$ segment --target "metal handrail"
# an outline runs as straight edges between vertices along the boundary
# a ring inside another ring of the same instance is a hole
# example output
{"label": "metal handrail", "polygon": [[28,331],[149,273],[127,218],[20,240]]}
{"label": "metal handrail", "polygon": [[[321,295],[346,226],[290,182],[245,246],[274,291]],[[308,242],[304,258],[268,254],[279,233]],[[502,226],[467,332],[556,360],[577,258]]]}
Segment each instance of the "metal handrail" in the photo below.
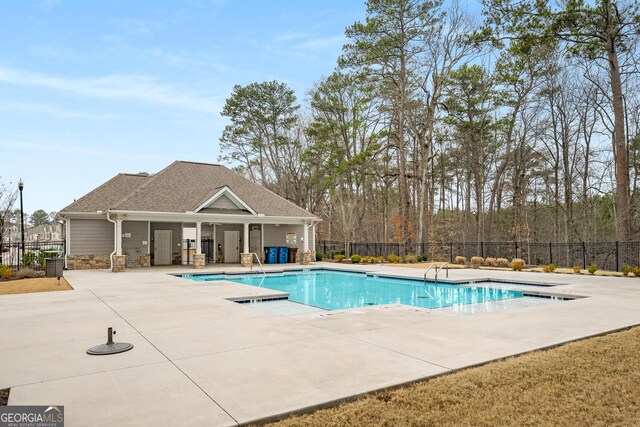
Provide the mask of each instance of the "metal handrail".
{"label": "metal handrail", "polygon": [[447,267],[446,272],[446,278],[450,277],[448,276],[449,268],[448,269],[449,264],[450,263],[446,262],[441,266],[442,267],[436,268],[435,277],[435,281],[437,284],[437,280],[438,274],[439,272],[446,267]]}
{"label": "metal handrail", "polygon": [[435,266],[437,270],[437,264],[434,262],[430,264],[430,265],[424,273],[423,278],[424,282],[426,282],[426,276],[429,271]]}
{"label": "metal handrail", "polygon": [[[258,263],[261,268],[263,274],[266,275],[266,273],[257,254],[258,253],[250,253],[255,257],[258,262]],[[252,267],[251,268],[252,270]]]}

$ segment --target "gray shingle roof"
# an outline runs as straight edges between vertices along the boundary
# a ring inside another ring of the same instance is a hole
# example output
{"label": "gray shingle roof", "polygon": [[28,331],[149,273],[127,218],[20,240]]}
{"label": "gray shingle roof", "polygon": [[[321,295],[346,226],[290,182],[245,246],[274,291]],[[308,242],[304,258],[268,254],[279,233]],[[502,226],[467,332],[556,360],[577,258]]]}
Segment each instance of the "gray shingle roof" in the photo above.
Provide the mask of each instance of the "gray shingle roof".
{"label": "gray shingle roof", "polygon": [[60,211],[60,213],[76,212],[89,213],[94,213],[97,211],[106,211],[122,199],[124,194],[130,193],[133,189],[137,189],[146,181],[150,179],[148,175],[128,174],[121,173],[117,175],[79,199],[78,199]]}
{"label": "gray shingle roof", "polygon": [[[261,186],[248,180],[229,169],[220,165],[181,161],[176,161],[155,175],[149,177],[138,175],[120,174],[64,209],[60,212],[93,212],[107,209],[158,212],[183,212],[194,211],[213,196],[222,187],[226,186],[256,212],[267,216],[314,217],[312,214]],[[128,181],[131,176],[136,178]]]}

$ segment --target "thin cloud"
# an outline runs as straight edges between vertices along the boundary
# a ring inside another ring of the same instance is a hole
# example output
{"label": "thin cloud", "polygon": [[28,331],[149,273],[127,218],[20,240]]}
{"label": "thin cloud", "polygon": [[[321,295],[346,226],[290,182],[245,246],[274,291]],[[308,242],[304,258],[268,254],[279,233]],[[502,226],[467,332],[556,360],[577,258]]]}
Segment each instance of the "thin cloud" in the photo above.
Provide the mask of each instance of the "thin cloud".
{"label": "thin cloud", "polygon": [[[113,158],[122,159],[122,152],[118,150],[111,150],[83,145],[70,145],[32,142],[16,141],[0,141],[0,147],[12,148],[29,151],[68,154],[76,156],[83,156],[95,158],[98,156],[101,158]],[[147,160],[152,153],[141,153],[127,150],[127,159]]]}
{"label": "thin cloud", "polygon": [[44,104],[4,101],[0,101],[0,111],[24,113],[29,113],[44,114],[52,116],[56,118],[65,119],[75,119],[79,118],[83,119],[106,120],[111,120],[117,118],[117,116],[113,114],[98,114],[79,111],[74,111],[62,109],[54,106]]}
{"label": "thin cloud", "polygon": [[341,47],[346,40],[344,36],[340,35],[341,36],[335,36],[323,38],[317,38],[308,40],[299,44],[295,45],[295,48],[301,50],[315,50],[322,49],[328,47],[332,47],[336,46]]}
{"label": "thin cloud", "polygon": [[212,114],[218,114],[220,107],[207,98],[201,96],[191,91],[183,90],[169,85],[163,84],[148,76],[122,75],[110,75],[102,77],[73,79],[57,77],[44,74],[34,73],[4,67],[0,67],[0,82],[16,85],[34,86],[71,93],[84,96],[116,100],[132,100],[164,106]]}

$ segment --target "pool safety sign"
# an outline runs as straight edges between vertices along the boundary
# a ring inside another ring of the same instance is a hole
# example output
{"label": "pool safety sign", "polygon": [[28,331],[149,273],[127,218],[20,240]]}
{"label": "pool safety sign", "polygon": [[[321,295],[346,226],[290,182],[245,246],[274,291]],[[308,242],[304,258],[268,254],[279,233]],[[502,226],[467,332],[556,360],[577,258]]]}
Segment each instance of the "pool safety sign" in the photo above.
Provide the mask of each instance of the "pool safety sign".
{"label": "pool safety sign", "polygon": [[286,244],[289,245],[296,245],[297,235],[297,233],[293,232],[287,232],[286,235]]}
{"label": "pool safety sign", "polygon": [[64,427],[64,406],[39,406],[0,406],[0,427]]}

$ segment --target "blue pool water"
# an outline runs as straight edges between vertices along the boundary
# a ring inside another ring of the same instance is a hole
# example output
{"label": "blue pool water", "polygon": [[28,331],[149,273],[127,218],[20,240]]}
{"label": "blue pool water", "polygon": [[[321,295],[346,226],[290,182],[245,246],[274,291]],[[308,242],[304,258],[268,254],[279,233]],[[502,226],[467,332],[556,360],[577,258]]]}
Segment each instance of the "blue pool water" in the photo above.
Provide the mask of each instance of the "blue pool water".
{"label": "blue pool water", "polygon": [[518,298],[523,296],[522,292],[507,290],[491,287],[483,287],[437,284],[430,282],[384,278],[355,273],[319,270],[315,271],[259,275],[255,274],[242,276],[230,275],[204,275],[190,276],[190,280],[206,282],[225,280],[289,293],[289,300],[308,305],[330,310],[334,310],[384,304],[402,304],[426,308],[435,308],[466,304],[489,302],[497,300]]}

